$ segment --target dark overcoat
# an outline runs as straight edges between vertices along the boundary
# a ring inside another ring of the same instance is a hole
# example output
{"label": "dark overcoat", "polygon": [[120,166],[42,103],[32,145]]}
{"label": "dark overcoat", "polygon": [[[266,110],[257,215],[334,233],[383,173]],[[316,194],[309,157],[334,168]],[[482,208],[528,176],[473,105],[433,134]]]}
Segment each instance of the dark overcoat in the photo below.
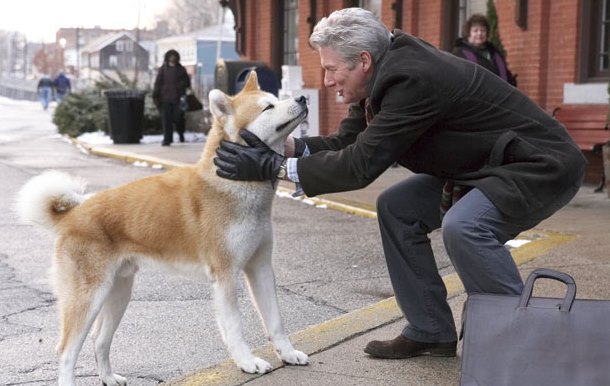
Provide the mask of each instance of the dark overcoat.
{"label": "dark overcoat", "polygon": [[390,49],[376,65],[368,90],[368,105],[372,119],[367,126],[363,102],[351,105],[347,116],[340,124],[337,133],[327,137],[313,137],[305,140],[313,155],[298,159],[297,170],[301,185],[308,196],[359,189],[365,187],[396,162],[416,173],[425,173],[460,184],[479,188],[503,213],[513,217],[525,216],[546,206],[568,187],[580,184],[586,163],[581,152],[562,125],[521,92],[494,74],[475,64],[438,49],[420,39],[396,30]]}

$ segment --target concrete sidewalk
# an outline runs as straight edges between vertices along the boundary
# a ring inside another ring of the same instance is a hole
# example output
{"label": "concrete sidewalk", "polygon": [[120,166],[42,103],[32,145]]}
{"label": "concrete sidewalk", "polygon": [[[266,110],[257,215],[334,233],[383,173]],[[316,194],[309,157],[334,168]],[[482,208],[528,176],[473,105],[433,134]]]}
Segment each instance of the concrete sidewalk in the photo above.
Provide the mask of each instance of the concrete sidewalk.
{"label": "concrete sidewalk", "polygon": [[[310,365],[305,367],[285,366],[277,360],[272,361],[275,371],[263,376],[244,374],[230,361],[197,372],[174,383],[178,385],[333,385],[459,385],[461,342],[458,348],[458,358],[434,358],[424,357],[407,360],[376,360],[365,354],[363,348],[369,340],[394,338],[403,329],[404,320],[393,298],[341,316],[292,335],[291,339],[297,348],[310,355]],[[606,193],[593,193],[593,186],[584,186],[570,204],[538,226],[528,238],[534,241],[512,251],[524,279],[534,268],[543,267],[566,272],[575,278],[578,298],[610,299],[610,201]],[[108,145],[94,145],[76,141],[79,145],[96,155],[121,159],[127,162],[146,162],[149,166],[160,165],[168,169],[197,162],[203,148],[203,143],[176,143],[169,147],[162,147],[158,144]],[[316,198],[332,208],[374,218],[375,201],[379,193],[392,184],[411,175],[404,168],[392,168],[367,188],[355,192],[327,195]],[[466,297],[457,275],[451,274],[444,277],[456,323],[460,325],[461,309]],[[565,286],[551,280],[538,280],[535,291],[536,296],[564,297]],[[257,351],[266,359],[275,358],[272,348],[268,344]],[[284,182],[280,188],[288,192],[294,187]]]}

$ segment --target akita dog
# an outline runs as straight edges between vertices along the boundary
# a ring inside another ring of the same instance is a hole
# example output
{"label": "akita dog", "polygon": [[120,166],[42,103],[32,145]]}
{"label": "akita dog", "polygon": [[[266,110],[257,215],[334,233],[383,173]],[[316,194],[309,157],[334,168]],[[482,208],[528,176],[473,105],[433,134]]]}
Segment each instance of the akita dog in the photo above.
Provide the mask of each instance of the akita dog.
{"label": "akita dog", "polygon": [[148,259],[192,272],[204,272],[212,282],[216,316],[224,342],[237,366],[247,373],[265,373],[272,369],[268,362],[253,355],[244,339],[236,294],[239,277],[242,271],[266,331],[280,359],[287,364],[307,365],[308,355],[294,349],[283,328],[277,300],[272,262],[272,236],[271,209],[276,187],[268,182],[239,182],[217,177],[213,158],[222,138],[243,143],[238,131],[243,128],[250,130],[276,152],[283,153],[285,138],[308,115],[305,97],[279,100],[273,95],[259,90],[256,73],[251,72],[242,91],[233,98],[216,89],[209,93],[210,107],[214,121],[201,157],[196,164],[139,180],[86,197],[82,182],[63,173],[51,170],[33,178],[22,188],[17,198],[17,211],[23,219],[52,228],[57,234],[52,270],[61,326],[61,336],[57,349],[59,357],[58,384],[75,385],[74,368],[81,348],[91,328],[100,379],[107,386],[126,385],[126,378],[113,373],[109,360],[111,341],[130,299],[134,277],[140,263]]}

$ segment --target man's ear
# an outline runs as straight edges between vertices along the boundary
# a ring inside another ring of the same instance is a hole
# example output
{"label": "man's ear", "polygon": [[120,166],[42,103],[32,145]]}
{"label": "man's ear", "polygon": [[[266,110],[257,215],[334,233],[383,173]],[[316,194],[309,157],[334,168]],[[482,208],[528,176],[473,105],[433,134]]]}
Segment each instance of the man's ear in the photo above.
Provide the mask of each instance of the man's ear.
{"label": "man's ear", "polygon": [[372,69],[373,65],[373,59],[371,54],[367,51],[363,51],[360,53],[359,60],[359,67],[360,65],[363,71],[364,72],[368,72]]}
{"label": "man's ear", "polygon": [[232,107],[231,98],[227,95],[221,91],[217,89],[212,89],[209,94],[209,104],[211,113],[217,118],[220,118],[224,116],[229,115],[232,111]]}

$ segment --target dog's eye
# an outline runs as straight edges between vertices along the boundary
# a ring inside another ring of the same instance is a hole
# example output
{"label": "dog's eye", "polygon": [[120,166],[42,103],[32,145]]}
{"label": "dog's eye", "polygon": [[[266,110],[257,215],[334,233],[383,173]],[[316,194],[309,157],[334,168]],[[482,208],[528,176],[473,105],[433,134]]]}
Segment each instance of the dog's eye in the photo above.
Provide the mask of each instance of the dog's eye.
{"label": "dog's eye", "polygon": [[274,108],[274,106],[275,105],[271,104],[266,107],[265,108],[263,111],[264,112],[268,110],[270,110]]}

